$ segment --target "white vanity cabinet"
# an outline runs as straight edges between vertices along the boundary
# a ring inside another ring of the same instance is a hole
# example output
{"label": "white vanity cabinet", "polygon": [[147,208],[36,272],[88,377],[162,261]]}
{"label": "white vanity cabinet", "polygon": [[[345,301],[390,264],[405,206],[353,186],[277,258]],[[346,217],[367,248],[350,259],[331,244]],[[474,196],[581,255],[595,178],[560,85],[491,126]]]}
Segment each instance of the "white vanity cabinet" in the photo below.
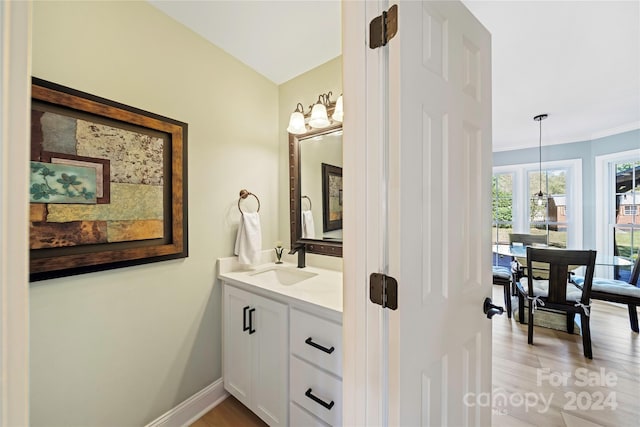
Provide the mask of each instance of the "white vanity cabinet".
{"label": "white vanity cabinet", "polygon": [[270,426],[288,426],[287,418],[288,406],[288,342],[289,338],[287,305],[226,284],[223,285],[224,314],[224,385],[225,389],[256,414]]}
{"label": "white vanity cabinet", "polygon": [[286,262],[282,265],[264,264],[247,269],[238,266],[235,258],[219,259],[219,275],[223,289],[223,376],[225,389],[271,426],[342,426],[342,272],[310,266],[301,271],[295,264]]}

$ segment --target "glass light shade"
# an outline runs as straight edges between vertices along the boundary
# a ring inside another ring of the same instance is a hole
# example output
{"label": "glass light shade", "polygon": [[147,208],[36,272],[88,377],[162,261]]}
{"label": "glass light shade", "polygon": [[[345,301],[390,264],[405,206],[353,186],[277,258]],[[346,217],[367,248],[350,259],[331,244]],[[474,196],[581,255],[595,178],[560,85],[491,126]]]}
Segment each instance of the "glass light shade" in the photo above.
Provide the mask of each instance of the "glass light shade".
{"label": "glass light shade", "polygon": [[343,121],[343,98],[341,94],[337,100],[332,118],[334,121],[341,122]]}
{"label": "glass light shade", "polygon": [[542,207],[543,201],[544,196],[541,190],[538,194],[537,192],[537,205]]}
{"label": "glass light shade", "polygon": [[309,125],[314,128],[324,128],[329,126],[330,124],[327,113],[326,107],[322,103],[317,103],[312,107],[311,117],[309,121]]}
{"label": "glass light shade", "polygon": [[287,131],[292,134],[303,134],[307,132],[307,131],[303,114],[298,111],[294,111],[291,115],[289,125]]}

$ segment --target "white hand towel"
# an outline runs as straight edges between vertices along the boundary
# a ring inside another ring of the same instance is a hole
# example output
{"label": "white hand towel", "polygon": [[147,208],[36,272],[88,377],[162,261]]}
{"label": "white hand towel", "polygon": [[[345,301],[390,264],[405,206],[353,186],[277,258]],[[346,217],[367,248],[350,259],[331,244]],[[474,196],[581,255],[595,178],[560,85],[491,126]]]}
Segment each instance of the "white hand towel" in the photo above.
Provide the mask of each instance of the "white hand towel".
{"label": "white hand towel", "polygon": [[313,216],[311,210],[306,210],[302,212],[302,238],[307,238],[311,239],[315,238],[315,229]]}
{"label": "white hand towel", "polygon": [[234,254],[238,256],[239,263],[244,264],[258,264],[260,260],[260,253],[262,248],[261,235],[261,228],[259,216],[257,212],[249,212],[243,214],[241,218],[236,239]]}

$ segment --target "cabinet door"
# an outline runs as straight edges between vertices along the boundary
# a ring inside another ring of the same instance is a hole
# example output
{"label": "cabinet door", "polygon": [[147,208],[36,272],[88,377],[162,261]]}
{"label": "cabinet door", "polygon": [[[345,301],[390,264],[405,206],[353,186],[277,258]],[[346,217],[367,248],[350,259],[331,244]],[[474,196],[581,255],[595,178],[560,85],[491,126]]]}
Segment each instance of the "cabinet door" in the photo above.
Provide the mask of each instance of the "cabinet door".
{"label": "cabinet door", "polygon": [[253,348],[253,411],[270,426],[287,426],[288,392],[288,311],[287,305],[268,299],[253,294],[253,307],[255,307],[252,323],[255,333],[251,335]]}
{"label": "cabinet door", "polygon": [[224,351],[224,388],[246,406],[251,408],[251,382],[252,378],[251,371],[252,360],[251,355],[251,340],[254,336],[243,330],[248,325],[252,294],[231,286],[224,285],[223,289],[224,337],[223,347]]}

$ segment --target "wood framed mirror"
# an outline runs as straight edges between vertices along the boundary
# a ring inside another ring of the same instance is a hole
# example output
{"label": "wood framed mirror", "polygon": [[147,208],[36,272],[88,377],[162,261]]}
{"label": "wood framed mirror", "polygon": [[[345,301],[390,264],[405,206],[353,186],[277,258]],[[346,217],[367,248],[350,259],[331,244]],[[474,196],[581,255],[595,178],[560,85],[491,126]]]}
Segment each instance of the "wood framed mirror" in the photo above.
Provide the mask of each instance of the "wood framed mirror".
{"label": "wood framed mirror", "polygon": [[[341,172],[338,180],[336,170],[342,171],[342,123],[336,123],[326,128],[313,130],[301,135],[289,134],[290,233],[292,250],[304,249],[308,253],[342,257],[342,187]],[[325,224],[332,224],[327,228]]]}

